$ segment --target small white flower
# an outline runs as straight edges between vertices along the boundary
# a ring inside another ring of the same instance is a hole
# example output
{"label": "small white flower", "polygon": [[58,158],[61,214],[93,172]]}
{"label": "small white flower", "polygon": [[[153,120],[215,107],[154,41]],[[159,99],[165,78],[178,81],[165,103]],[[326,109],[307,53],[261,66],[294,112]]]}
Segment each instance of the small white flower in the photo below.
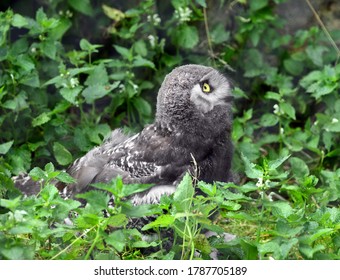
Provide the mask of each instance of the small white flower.
{"label": "small white flower", "polygon": [[37,49],[34,47],[32,47],[31,50],[32,53],[36,53]]}
{"label": "small white flower", "polygon": [[67,10],[66,13],[66,17],[71,18],[73,15],[73,13],[69,10]]}
{"label": "small white flower", "polygon": [[258,179],[258,180],[256,184],[257,187],[260,188],[264,186],[263,182],[263,178],[261,177],[259,178]]}
{"label": "small white flower", "polygon": [[191,13],[192,15],[192,10],[190,8],[186,7],[185,8],[179,7],[178,10],[175,11],[175,18],[176,18],[181,22],[185,22],[190,21]]}
{"label": "small white flower", "polygon": [[318,125],[318,121],[315,121],[314,124],[314,126],[317,126]]}
{"label": "small white flower", "polygon": [[153,16],[149,15],[147,17],[147,21],[151,23],[155,26],[157,26],[161,23],[161,19],[157,13],[155,14],[151,15]]}
{"label": "small white flower", "polygon": [[150,44],[152,48],[155,48],[156,44],[157,44],[158,38],[153,35],[149,35],[148,38]]}
{"label": "small white flower", "polygon": [[336,118],[333,118],[331,122],[333,124],[338,123],[340,121]]}
{"label": "small white flower", "polygon": [[278,104],[276,104],[273,106],[274,110],[273,113],[277,115],[281,114],[280,113],[280,109]]}
{"label": "small white flower", "polygon": [[281,127],[280,130],[280,134],[284,134],[284,128]]}
{"label": "small white flower", "polygon": [[70,87],[73,88],[74,88],[79,85],[79,80],[76,78],[71,78],[70,81]]}

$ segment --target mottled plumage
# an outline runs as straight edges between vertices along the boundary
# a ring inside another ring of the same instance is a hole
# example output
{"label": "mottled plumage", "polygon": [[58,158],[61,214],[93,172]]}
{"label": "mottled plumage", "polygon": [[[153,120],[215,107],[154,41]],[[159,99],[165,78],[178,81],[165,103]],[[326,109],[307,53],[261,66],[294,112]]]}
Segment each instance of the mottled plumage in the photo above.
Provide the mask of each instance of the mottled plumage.
{"label": "mottled plumage", "polygon": [[[173,193],[177,184],[186,172],[197,173],[198,179],[208,182],[217,181],[231,181],[230,169],[233,149],[230,137],[232,121],[231,103],[232,99],[230,87],[227,79],[213,68],[197,65],[186,65],[174,69],[171,73],[167,75],[158,93],[155,123],[147,126],[138,134],[131,136],[126,136],[119,130],[114,130],[110,138],[100,146],[93,149],[84,156],[78,159],[66,171],[76,179],[77,183],[66,187],[73,194],[86,191],[92,183],[101,182],[108,182],[118,175],[122,176],[124,183],[149,183],[156,186],[131,198],[135,204],[152,203],[158,202],[161,195]],[[59,188],[65,187],[59,183]]]}

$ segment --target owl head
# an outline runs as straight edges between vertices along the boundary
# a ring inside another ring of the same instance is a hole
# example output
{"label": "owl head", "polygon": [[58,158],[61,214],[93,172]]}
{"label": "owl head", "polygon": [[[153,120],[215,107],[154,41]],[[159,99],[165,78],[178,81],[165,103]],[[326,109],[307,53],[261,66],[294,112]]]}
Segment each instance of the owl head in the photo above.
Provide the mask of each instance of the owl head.
{"label": "owl head", "polygon": [[186,65],[176,68],[166,76],[161,86],[158,94],[157,103],[156,122],[160,123],[161,125],[178,129],[191,130],[196,130],[207,126],[216,125],[220,122],[224,121],[231,120],[231,104],[232,98],[230,85],[226,77],[213,68],[199,65]]}

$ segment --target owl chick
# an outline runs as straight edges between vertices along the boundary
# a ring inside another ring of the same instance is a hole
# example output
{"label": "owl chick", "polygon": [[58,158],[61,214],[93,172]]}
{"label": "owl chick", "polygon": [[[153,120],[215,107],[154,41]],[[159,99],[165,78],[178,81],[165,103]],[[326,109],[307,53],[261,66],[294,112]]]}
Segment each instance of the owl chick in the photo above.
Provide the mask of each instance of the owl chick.
{"label": "owl chick", "polygon": [[[131,199],[135,205],[147,203],[157,203],[162,195],[168,195],[174,192],[177,185],[187,171],[196,175],[198,179],[206,182],[221,181],[226,182],[232,180],[230,171],[233,149],[231,141],[232,113],[231,108],[232,97],[229,81],[214,68],[198,65],[185,65],[174,69],[171,73],[166,76],[158,92],[155,122],[147,126],[138,134],[131,136],[124,135],[119,129],[113,131],[111,137],[100,146],[93,149],[84,156],[78,159],[66,170],[77,182],[66,187],[64,191],[72,195],[87,191],[92,183],[109,182],[119,175],[125,184],[135,183],[150,184],[155,185],[146,191],[134,195]],[[59,184],[57,188],[62,189],[63,185]]]}

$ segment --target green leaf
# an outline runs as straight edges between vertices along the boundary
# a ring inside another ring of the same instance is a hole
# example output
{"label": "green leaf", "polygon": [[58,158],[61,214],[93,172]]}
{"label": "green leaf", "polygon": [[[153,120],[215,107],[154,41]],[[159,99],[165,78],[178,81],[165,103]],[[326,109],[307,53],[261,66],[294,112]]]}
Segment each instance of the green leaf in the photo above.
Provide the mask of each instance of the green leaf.
{"label": "green leaf", "polygon": [[280,107],[282,111],[292,119],[294,120],[296,119],[295,114],[295,109],[291,104],[287,103],[280,103]]}
{"label": "green leaf", "polygon": [[256,0],[254,1],[249,1],[250,8],[252,11],[256,11],[261,9],[267,6],[268,4],[268,0]]}
{"label": "green leaf", "polygon": [[77,198],[81,198],[86,200],[88,204],[90,204],[95,210],[99,212],[100,211],[107,208],[108,203],[110,199],[110,196],[105,192],[100,191],[96,190],[92,190],[85,193],[81,193],[76,195]]}
{"label": "green leaf", "polygon": [[196,2],[197,3],[201,6],[205,8],[207,7],[206,1],[204,0],[195,0]]}
{"label": "green leaf", "polygon": [[85,82],[85,85],[89,86],[104,85],[108,84],[109,80],[108,76],[107,71],[103,63],[99,64],[100,65],[95,66],[93,70],[88,77]]}
{"label": "green leaf", "polygon": [[181,24],[175,31],[173,35],[173,40],[174,42],[178,47],[190,49],[194,47],[198,44],[199,40],[198,32],[196,27],[187,25],[185,24]]}
{"label": "green leaf", "polygon": [[131,50],[128,49],[117,45],[114,45],[115,50],[124,58],[128,60],[128,61],[132,61],[133,56],[132,55]]}
{"label": "green leaf", "polygon": [[291,215],[294,213],[293,209],[290,204],[286,202],[278,201],[279,202],[274,202],[270,203],[266,206],[271,207],[272,207],[272,211],[275,216],[281,217],[286,219]]}
{"label": "green leaf", "polygon": [[112,246],[119,252],[121,252],[124,250],[126,242],[125,239],[126,239],[124,234],[122,230],[118,230],[109,234],[109,235],[105,240],[106,243]]}
{"label": "green leaf", "polygon": [[250,162],[248,158],[247,158],[242,152],[241,157],[245,165],[245,172],[249,179],[250,178],[255,179],[262,178],[263,176],[263,171],[262,167],[259,166],[255,164]]}
{"label": "green leaf", "polygon": [[32,126],[34,127],[39,126],[48,122],[49,120],[50,122],[51,116],[50,112],[45,112],[41,114],[37,117],[32,120]]}
{"label": "green leaf", "polygon": [[59,173],[56,177],[56,179],[57,179],[62,182],[68,184],[75,183],[76,181],[76,179],[75,179],[70,175],[66,172],[63,171]]}
{"label": "green leaf", "polygon": [[154,221],[146,225],[142,228],[143,231],[148,230],[152,228],[164,227],[168,227],[172,225],[174,223],[175,219],[175,217],[171,215],[161,215]]}
{"label": "green leaf", "polygon": [[174,205],[176,208],[177,212],[189,212],[190,210],[192,200],[194,193],[194,189],[192,184],[192,180],[189,174],[187,173],[186,173],[181,181],[178,186],[174,194]]}
{"label": "green leaf", "polygon": [[304,160],[301,159],[296,157],[292,157],[289,161],[291,165],[291,170],[294,175],[294,177],[301,179],[302,179],[308,176],[309,174],[309,169],[307,165]]}
{"label": "green leaf", "polygon": [[41,179],[45,180],[47,179],[47,175],[46,174],[42,169],[38,167],[34,167],[29,173],[29,176],[35,181],[41,180]]}
{"label": "green leaf", "polygon": [[142,97],[138,96],[139,97],[133,98],[133,104],[134,106],[142,116],[150,116],[152,111],[151,105],[144,99]]}
{"label": "green leaf", "polygon": [[53,149],[54,155],[57,161],[60,165],[67,165],[71,163],[73,159],[72,155],[71,154],[63,145],[58,142],[54,142],[53,147]]}
{"label": "green leaf", "polygon": [[110,92],[111,87],[107,87],[103,85],[97,85],[99,84],[91,86],[86,87],[82,93],[83,97],[84,96],[86,103],[91,104],[96,100],[105,96]]}
{"label": "green leaf", "polygon": [[301,74],[304,69],[304,66],[302,62],[291,59],[287,59],[283,62],[286,70],[291,74],[296,76]]}
{"label": "green leaf", "polygon": [[47,56],[49,58],[53,60],[57,59],[56,58],[57,49],[57,45],[55,41],[51,39],[47,39],[40,43],[40,47],[43,54]]}
{"label": "green leaf", "polygon": [[120,213],[109,217],[108,221],[108,225],[112,227],[120,227],[124,226],[128,223],[128,219],[125,214]]}
{"label": "green leaf", "polygon": [[211,33],[210,32],[212,42],[216,44],[220,44],[229,40],[230,34],[230,32],[227,32],[226,29],[222,23],[218,23],[213,29]]}
{"label": "green leaf", "polygon": [[78,86],[74,88],[64,88],[60,89],[60,93],[64,99],[73,104],[76,104],[76,99],[81,91],[82,91],[83,87],[82,86]]}
{"label": "green leaf", "polygon": [[102,6],[103,12],[104,10],[105,15],[111,19],[112,19],[116,22],[118,22],[125,18],[125,14],[121,11],[117,9],[110,7],[104,4]]}
{"label": "green leaf", "polygon": [[275,160],[270,161],[268,162],[269,170],[274,170],[276,169],[291,156],[289,155],[287,156],[281,157]]}
{"label": "green leaf", "polygon": [[14,14],[13,18],[12,19],[12,26],[20,28],[24,27],[28,25],[28,20],[26,18],[19,14]]}
{"label": "green leaf", "polygon": [[0,154],[6,154],[12,146],[14,142],[14,140],[13,140],[2,144],[0,144]]}
{"label": "green leaf", "polygon": [[275,115],[271,113],[266,113],[261,116],[260,123],[261,126],[266,127],[274,126],[278,123],[279,119],[278,116]]}
{"label": "green leaf", "polygon": [[68,4],[77,11],[84,14],[89,16],[93,15],[93,10],[91,5],[90,0],[81,0],[83,1],[75,0],[67,0]]}
{"label": "green leaf", "polygon": [[133,66],[136,67],[148,67],[153,69],[156,70],[155,65],[152,61],[146,59],[141,57],[142,56],[139,56],[135,57],[135,58],[133,62]]}

